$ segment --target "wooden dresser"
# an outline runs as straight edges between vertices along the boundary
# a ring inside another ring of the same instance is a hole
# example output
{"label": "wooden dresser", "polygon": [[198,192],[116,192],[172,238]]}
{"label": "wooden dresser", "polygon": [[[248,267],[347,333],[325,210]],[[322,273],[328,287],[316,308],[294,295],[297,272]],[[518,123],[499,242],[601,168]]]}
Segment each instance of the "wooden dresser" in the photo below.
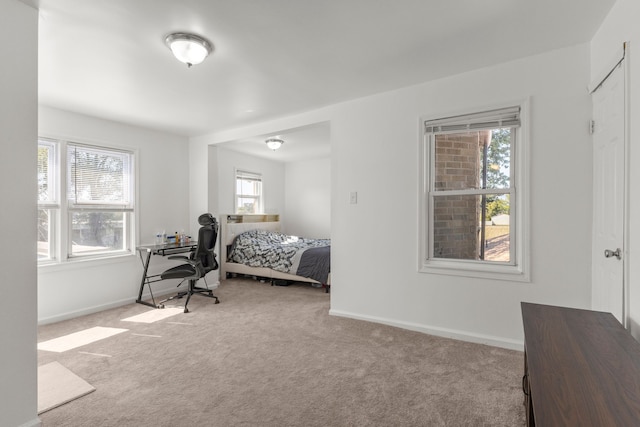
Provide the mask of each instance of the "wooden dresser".
{"label": "wooden dresser", "polygon": [[616,319],[612,314],[592,311],[527,303],[521,303],[524,328],[525,345],[523,386],[527,416],[527,425],[544,427],[563,426],[640,426],[640,345]]}

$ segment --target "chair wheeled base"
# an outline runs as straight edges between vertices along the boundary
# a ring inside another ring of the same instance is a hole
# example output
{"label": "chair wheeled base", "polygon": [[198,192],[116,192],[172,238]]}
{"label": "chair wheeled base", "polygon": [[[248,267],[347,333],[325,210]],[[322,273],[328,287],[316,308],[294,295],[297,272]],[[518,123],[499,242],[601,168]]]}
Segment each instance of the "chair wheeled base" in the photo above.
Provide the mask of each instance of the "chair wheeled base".
{"label": "chair wheeled base", "polygon": [[[183,298],[186,294],[187,298],[185,304],[184,313],[189,313],[188,304],[192,295],[197,294],[207,297],[215,299],[215,304],[219,304],[220,302],[218,297],[213,294],[213,290],[196,286],[197,280],[189,280],[189,286],[187,290],[179,292],[175,295],[168,298],[159,302],[159,308],[164,308],[164,303],[171,300]],[[178,286],[180,286],[181,282]]]}

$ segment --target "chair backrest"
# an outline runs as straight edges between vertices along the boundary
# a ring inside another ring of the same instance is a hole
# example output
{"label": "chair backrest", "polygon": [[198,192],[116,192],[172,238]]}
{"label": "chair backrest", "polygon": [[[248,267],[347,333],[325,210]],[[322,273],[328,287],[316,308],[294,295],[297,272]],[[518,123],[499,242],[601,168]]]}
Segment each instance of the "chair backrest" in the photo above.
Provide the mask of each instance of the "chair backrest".
{"label": "chair backrest", "polygon": [[210,213],[201,215],[198,219],[198,221],[201,226],[198,233],[198,244],[195,252],[193,253],[192,258],[195,259],[200,260],[202,268],[201,275],[203,276],[210,271],[218,269],[219,266],[215,256],[214,250],[217,239],[218,231],[218,225],[216,220]]}

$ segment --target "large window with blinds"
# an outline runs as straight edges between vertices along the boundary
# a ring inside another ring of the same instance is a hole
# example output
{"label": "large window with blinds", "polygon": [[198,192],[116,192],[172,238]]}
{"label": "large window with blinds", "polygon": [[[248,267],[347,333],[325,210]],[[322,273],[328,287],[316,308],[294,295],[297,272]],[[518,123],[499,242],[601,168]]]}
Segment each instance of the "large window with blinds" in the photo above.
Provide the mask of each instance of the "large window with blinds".
{"label": "large window with blinds", "polygon": [[132,252],[134,231],[135,187],[134,153],[130,151],[41,138],[38,145],[38,180],[39,206],[38,229],[38,257],[41,262],[79,258],[112,256]]}
{"label": "large window with blinds", "polygon": [[526,146],[522,123],[522,105],[434,119],[423,119],[421,203],[420,271],[490,277],[526,278],[525,212],[524,193]]}
{"label": "large window with blinds", "polygon": [[263,213],[262,174],[236,169],[235,174],[235,214],[254,214]]}

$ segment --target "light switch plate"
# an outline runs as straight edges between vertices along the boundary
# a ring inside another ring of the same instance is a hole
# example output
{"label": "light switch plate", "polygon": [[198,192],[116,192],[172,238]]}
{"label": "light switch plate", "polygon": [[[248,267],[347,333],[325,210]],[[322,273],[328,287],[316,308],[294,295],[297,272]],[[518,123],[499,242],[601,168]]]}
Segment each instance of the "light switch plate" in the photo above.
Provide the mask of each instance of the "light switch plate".
{"label": "light switch plate", "polygon": [[350,204],[357,204],[357,191],[353,191],[351,192],[350,193]]}

